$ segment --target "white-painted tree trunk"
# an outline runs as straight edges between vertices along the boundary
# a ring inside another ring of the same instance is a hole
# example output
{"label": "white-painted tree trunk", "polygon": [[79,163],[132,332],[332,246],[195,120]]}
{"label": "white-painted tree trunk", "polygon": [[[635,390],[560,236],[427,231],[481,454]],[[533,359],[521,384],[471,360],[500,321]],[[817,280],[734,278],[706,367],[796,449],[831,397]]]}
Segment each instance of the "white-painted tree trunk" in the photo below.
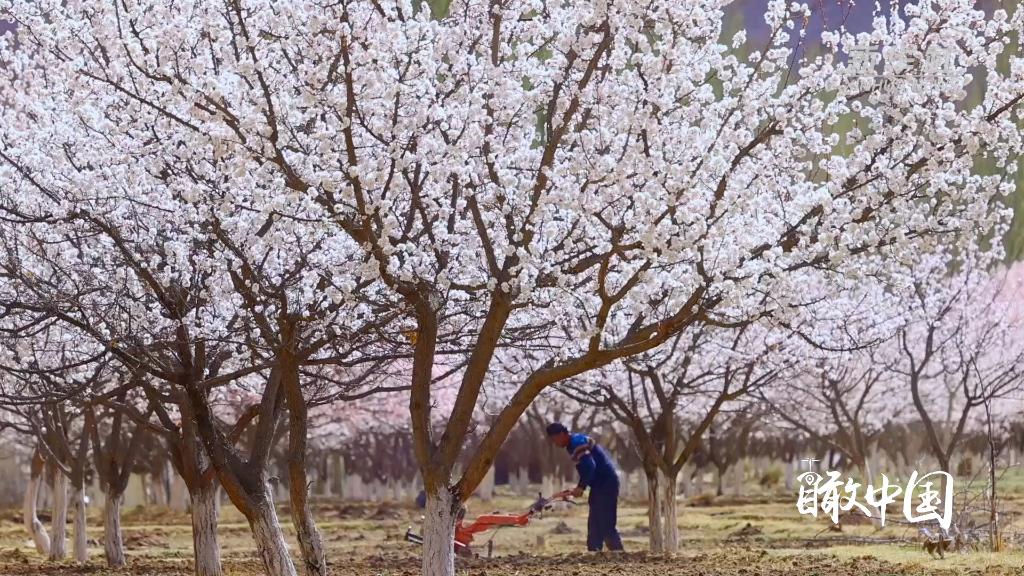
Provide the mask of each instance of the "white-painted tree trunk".
{"label": "white-painted tree trunk", "polygon": [[345,470],[343,458],[338,454],[331,454],[328,467],[330,471],[329,474],[329,482],[332,494],[343,498],[347,496],[344,492],[344,484]]}
{"label": "white-painted tree trunk", "polygon": [[492,500],[494,495],[495,477],[494,467],[492,466],[488,471],[477,490],[477,493],[480,499],[484,501],[488,501]]}
{"label": "white-painted tree trunk", "polygon": [[480,482],[480,485],[476,487],[476,490],[473,494],[481,500],[488,502],[495,497],[495,466],[490,466]]}
{"label": "white-painted tree trunk", "polygon": [[34,542],[37,552],[43,556],[48,556],[50,552],[50,539],[46,532],[45,527],[39,519],[37,513],[37,504],[39,488],[43,481],[43,477],[40,473],[39,475],[31,476],[27,484],[23,506],[23,516],[24,524]]}
{"label": "white-painted tree trunk", "polygon": [[646,496],[649,492],[648,480],[646,474],[641,471],[636,472],[637,480],[637,497],[633,498],[636,500],[640,500]]}
{"label": "white-painted tree trunk", "polygon": [[104,511],[104,552],[107,566],[113,568],[126,566],[126,561],[120,519],[122,495],[109,491],[105,494]]}
{"label": "white-painted tree trunk", "polygon": [[52,492],[52,488],[49,483],[45,479],[45,474],[44,477],[40,479],[37,492],[37,510],[52,509],[52,500],[53,496]]}
{"label": "white-painted tree trunk", "polygon": [[195,576],[222,576],[222,571],[219,554],[219,546],[217,536],[218,512],[218,486],[208,486],[204,488],[194,490],[190,495],[193,536],[193,544],[195,568]]}
{"label": "white-painted tree trunk", "polygon": [[129,509],[146,505],[146,499],[144,489],[144,484],[142,480],[142,475],[138,474],[131,474],[129,478],[128,484],[125,490],[122,505]]}
{"label": "white-painted tree trunk", "polygon": [[649,531],[649,544],[650,552],[657,554],[664,553],[664,536],[663,519],[662,514],[664,507],[661,502],[663,497],[661,490],[659,488],[658,476],[653,477],[649,477],[647,482],[649,507],[648,511]]}
{"label": "white-painted tree trunk", "polygon": [[225,499],[225,495],[222,487],[218,484],[215,489],[215,493],[214,502],[216,507],[216,511],[218,518]]}
{"label": "white-painted tree trunk", "polygon": [[438,494],[427,493],[426,511],[424,522],[422,570],[424,576],[454,576],[455,572],[454,561],[455,556],[454,547],[454,539],[457,504],[449,490],[445,488]]}
{"label": "white-painted tree trunk", "polygon": [[869,450],[868,455],[867,462],[869,470],[869,476],[865,479],[865,483],[875,484],[875,477],[880,473],[879,462],[879,455],[877,445],[872,445]]}
{"label": "white-painted tree trunk", "polygon": [[300,505],[293,497],[291,504],[293,523],[296,529],[296,535],[304,563],[304,571],[307,576],[327,576],[328,572],[325,553],[321,534],[313,519],[312,512],[308,504],[308,499],[303,499]]}
{"label": "white-painted tree trunk", "polygon": [[689,498],[693,496],[692,489],[693,491],[693,484],[691,480],[694,471],[692,465],[686,464],[681,471],[682,485],[682,494],[684,498]]}
{"label": "white-painted tree trunk", "polygon": [[375,478],[370,484],[370,495],[369,499],[375,502],[379,502],[384,499],[383,494],[382,483],[379,479]]}
{"label": "white-painted tree trunk", "polygon": [[68,478],[61,473],[57,471],[53,485],[52,508],[51,520],[50,549],[49,559],[57,561],[63,560],[67,557],[66,542],[67,503],[67,490]]}
{"label": "white-painted tree trunk", "polygon": [[173,473],[171,483],[171,497],[169,506],[173,510],[183,512],[187,510],[189,498],[187,485],[181,475]]}
{"label": "white-painted tree trunk", "polygon": [[627,472],[623,476],[622,494],[624,499],[640,501],[647,497],[647,492],[640,493],[640,481],[636,480],[634,472]]}
{"label": "white-painted tree trunk", "polygon": [[83,564],[88,562],[88,546],[86,528],[86,512],[84,488],[72,486],[71,493],[71,504],[73,512],[73,553],[75,561]]}
{"label": "white-painted tree trunk", "polygon": [[267,501],[257,508],[250,524],[257,549],[268,576],[297,576],[294,564],[277,514],[273,502],[269,497],[271,490],[268,485],[267,490],[268,496]]}
{"label": "white-painted tree trunk", "polygon": [[862,467],[858,471],[861,477],[860,480],[863,485],[869,485],[874,484],[873,478],[875,471],[872,461],[868,458],[866,458]]}
{"label": "white-painted tree trunk", "polygon": [[361,477],[357,474],[350,474],[346,476],[345,481],[344,496],[346,500],[359,501],[366,499],[365,496],[363,483]]}
{"label": "white-painted tree trunk", "polygon": [[677,478],[666,475],[659,468],[659,488],[661,489],[662,501],[663,542],[664,552],[672,554],[678,551],[678,543],[679,537],[677,511]]}
{"label": "white-painted tree trunk", "polygon": [[743,487],[745,472],[745,462],[741,459],[734,464],[732,470],[732,493],[736,496],[743,496]]}
{"label": "white-painted tree trunk", "polygon": [[517,493],[522,496],[528,496],[530,492],[529,483],[530,483],[529,476],[529,472],[527,467],[521,466],[518,471],[518,480]]}

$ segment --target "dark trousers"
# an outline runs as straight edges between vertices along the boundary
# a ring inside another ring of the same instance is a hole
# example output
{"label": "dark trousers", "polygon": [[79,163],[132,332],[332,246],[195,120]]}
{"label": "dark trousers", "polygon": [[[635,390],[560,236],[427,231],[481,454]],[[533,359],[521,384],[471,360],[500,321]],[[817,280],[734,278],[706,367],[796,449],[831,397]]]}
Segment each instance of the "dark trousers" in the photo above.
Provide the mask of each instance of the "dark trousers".
{"label": "dark trousers", "polygon": [[622,550],[623,546],[619,533],[616,527],[617,517],[617,502],[619,490],[619,480],[615,478],[591,486],[588,500],[589,508],[587,547],[589,551],[600,551],[605,543],[609,550]]}

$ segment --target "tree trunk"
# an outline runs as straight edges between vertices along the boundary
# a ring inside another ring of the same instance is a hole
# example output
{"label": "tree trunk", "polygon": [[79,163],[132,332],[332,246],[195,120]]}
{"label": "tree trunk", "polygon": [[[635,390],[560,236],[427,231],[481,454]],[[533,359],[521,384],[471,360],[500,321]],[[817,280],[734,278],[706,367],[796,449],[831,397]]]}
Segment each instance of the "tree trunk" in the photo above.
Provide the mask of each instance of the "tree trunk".
{"label": "tree trunk", "polygon": [[662,514],[664,507],[662,503],[663,493],[659,488],[659,474],[647,471],[646,475],[647,481],[649,507],[648,511],[649,523],[649,545],[651,553],[659,554],[664,552],[664,538],[663,519]]}
{"label": "tree trunk", "polygon": [[310,576],[326,576],[328,572],[321,534],[314,521],[308,502],[308,490],[305,484],[300,485],[292,482],[290,489],[291,500],[290,505],[292,518],[305,567],[305,575]]}
{"label": "tree trunk", "polygon": [[121,506],[123,495],[109,489],[105,495],[104,512],[104,552],[107,566],[113,568],[126,566],[126,561],[120,520]]}
{"label": "tree trunk", "polygon": [[646,473],[640,470],[635,473],[636,478],[635,487],[635,491],[632,499],[639,501],[641,501],[649,496],[648,483]]}
{"label": "tree trunk", "polygon": [[547,495],[553,494],[555,491],[555,482],[553,476],[549,474],[542,474],[541,493]]}
{"label": "tree trunk", "polygon": [[161,492],[161,504],[166,507],[169,507],[171,503],[172,489],[172,479],[174,472],[172,465],[168,462],[161,468],[160,484]]}
{"label": "tree trunk", "polygon": [[327,576],[328,570],[321,535],[315,523],[309,504],[309,484],[307,478],[306,460],[307,444],[307,411],[299,380],[298,367],[293,356],[283,355],[281,360],[285,395],[289,410],[289,453],[288,463],[290,510],[302,558],[306,576]]}
{"label": "tree trunk", "polygon": [[663,544],[665,553],[672,554],[678,551],[678,543],[679,537],[677,511],[677,476],[664,474],[659,468],[659,486],[662,491],[662,502]]}
{"label": "tree trunk", "polygon": [[250,525],[258,552],[268,576],[297,576],[281,526],[271,496],[271,487],[267,485],[267,499],[255,507],[250,521]]}
{"label": "tree trunk", "polygon": [[[855,462],[855,465],[862,477],[861,481],[863,485],[873,485],[874,481],[872,480],[874,472],[869,459],[865,459],[861,462]],[[871,516],[871,522],[877,530],[883,528],[882,518],[881,515],[876,514],[876,515]],[[856,508],[850,512],[856,514]]]}
{"label": "tree trunk", "polygon": [[187,510],[188,492],[188,487],[181,475],[176,473],[172,476],[171,497],[169,505],[171,509],[179,512],[183,512]]}
{"label": "tree trunk", "polygon": [[[955,476],[955,471],[951,466],[950,457],[943,455],[937,458],[939,470],[945,472],[951,476]],[[946,494],[946,486],[948,481],[946,475],[941,475],[939,485],[940,494]]]}
{"label": "tree trunk", "polygon": [[733,485],[732,489],[735,496],[743,496],[743,485],[745,477],[745,460],[739,460],[733,464],[732,472],[733,474]]}
{"label": "tree trunk", "polygon": [[996,439],[993,429],[992,421],[991,408],[990,404],[986,402],[985,406],[988,428],[988,446],[989,468],[990,498],[990,550],[993,552],[1000,552],[1003,548],[999,530],[999,521],[997,491],[997,477],[996,468],[997,464]]}
{"label": "tree trunk", "polygon": [[71,495],[71,503],[73,511],[73,552],[75,561],[83,564],[88,562],[88,546],[86,528],[86,513],[84,488],[80,486],[72,486]]}
{"label": "tree trunk", "polygon": [[493,465],[488,471],[477,490],[477,494],[482,501],[491,501],[494,495],[495,479],[494,475],[495,473]]}
{"label": "tree trunk", "polygon": [[190,494],[195,570],[195,576],[223,576],[219,554],[219,547],[217,535],[218,513],[217,499],[218,495],[218,486],[212,483],[191,492]]}
{"label": "tree trunk", "polygon": [[865,456],[854,459],[853,458],[851,463],[855,469],[859,472],[861,476],[860,480],[862,486],[870,485],[874,484],[873,478],[874,472],[872,468],[870,460]]}
{"label": "tree trunk", "polygon": [[683,498],[686,499],[693,497],[693,485],[692,481],[693,469],[691,465],[687,464],[682,468],[679,476],[682,480],[681,490]]}
{"label": "tree trunk", "polygon": [[331,491],[333,495],[346,499],[348,495],[344,493],[344,489],[345,469],[344,460],[340,454],[332,454],[329,461],[330,475]]}
{"label": "tree trunk", "polygon": [[67,490],[68,478],[58,470],[54,475],[52,502],[50,548],[49,560],[57,561],[64,560],[67,554],[66,545],[67,499]]}
{"label": "tree trunk", "polygon": [[865,482],[874,484],[875,480],[875,476],[879,474],[879,458],[877,446],[873,445],[869,450],[867,459],[868,473],[869,475]]}
{"label": "tree trunk", "polygon": [[522,496],[526,496],[530,495],[530,487],[529,472],[527,466],[520,466],[518,470],[518,478],[517,493]]}
{"label": "tree trunk", "polygon": [[996,461],[995,448],[995,439],[990,436],[989,443],[990,441],[990,476],[989,481],[991,486],[990,495],[990,551],[999,553],[1002,549],[1002,542],[999,530],[999,518],[998,511]]}
{"label": "tree trunk", "polygon": [[25,526],[33,540],[37,551],[44,557],[50,554],[50,540],[42,523],[38,518],[37,511],[38,492],[43,479],[41,471],[33,470],[26,488],[23,506],[23,518]]}
{"label": "tree trunk", "polygon": [[444,487],[437,493],[431,493],[428,489],[424,524],[422,570],[424,576],[454,576],[455,572],[454,563],[454,543],[455,525],[459,504],[448,488]]}

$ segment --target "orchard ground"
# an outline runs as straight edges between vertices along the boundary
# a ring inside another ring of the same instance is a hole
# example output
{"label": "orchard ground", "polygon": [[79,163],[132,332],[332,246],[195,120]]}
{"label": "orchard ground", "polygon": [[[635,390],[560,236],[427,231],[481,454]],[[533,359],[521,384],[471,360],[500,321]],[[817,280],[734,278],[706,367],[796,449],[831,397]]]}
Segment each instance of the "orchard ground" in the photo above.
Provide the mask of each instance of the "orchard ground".
{"label": "orchard ground", "polygon": [[[507,528],[477,536],[477,552],[486,557],[488,540],[493,534],[493,557],[459,558],[459,575],[539,576],[546,575],[684,576],[747,575],[779,576],[912,575],[964,575],[995,576],[1024,574],[1024,470],[1009,472],[1000,485],[1005,499],[1007,550],[996,554],[985,551],[947,554],[945,559],[932,558],[917,540],[917,528],[894,523],[877,532],[869,521],[847,521],[838,532],[828,522],[798,515],[795,506],[796,495],[777,492],[744,497],[692,498],[680,510],[681,552],[672,558],[647,555],[646,503],[625,501],[620,508],[620,527],[628,552],[624,554],[585,554],[586,505],[550,512],[523,528]],[[5,510],[0,521],[0,575],[106,575],[191,576],[191,541],[188,515],[160,508],[138,508],[126,511],[123,523],[129,567],[115,572],[104,567],[101,539],[101,506],[90,506],[90,563],[81,567],[72,562],[46,563],[37,555],[20,522],[20,510]],[[320,500],[315,510],[325,541],[333,575],[395,576],[420,574],[418,548],[402,539],[409,526],[418,531],[421,513],[412,503],[353,503],[336,500]],[[222,508],[219,534],[226,576],[252,576],[263,573],[244,518],[228,504]],[[469,501],[467,519],[491,511],[520,512],[530,504],[530,499],[499,490],[493,502]],[[290,524],[286,525],[293,553],[297,550]]]}

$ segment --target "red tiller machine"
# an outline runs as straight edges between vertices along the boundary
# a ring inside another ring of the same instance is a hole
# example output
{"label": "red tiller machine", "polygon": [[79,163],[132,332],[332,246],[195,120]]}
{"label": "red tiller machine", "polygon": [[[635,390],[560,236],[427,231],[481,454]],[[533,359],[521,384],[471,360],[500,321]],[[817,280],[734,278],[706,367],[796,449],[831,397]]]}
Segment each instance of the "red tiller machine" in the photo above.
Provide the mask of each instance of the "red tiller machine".
{"label": "red tiller machine", "polygon": [[[463,517],[458,518],[455,528],[454,544],[456,553],[469,556],[473,554],[470,546],[476,534],[509,526],[525,526],[536,515],[540,515],[546,510],[551,509],[551,505],[556,502],[564,502],[575,505],[570,491],[564,491],[547,498],[540,495],[527,511],[521,514],[504,514],[496,513],[480,515],[473,522],[466,524]],[[423,536],[413,533],[411,526],[405,534],[405,541],[423,545]],[[493,541],[488,540],[489,549]]]}

